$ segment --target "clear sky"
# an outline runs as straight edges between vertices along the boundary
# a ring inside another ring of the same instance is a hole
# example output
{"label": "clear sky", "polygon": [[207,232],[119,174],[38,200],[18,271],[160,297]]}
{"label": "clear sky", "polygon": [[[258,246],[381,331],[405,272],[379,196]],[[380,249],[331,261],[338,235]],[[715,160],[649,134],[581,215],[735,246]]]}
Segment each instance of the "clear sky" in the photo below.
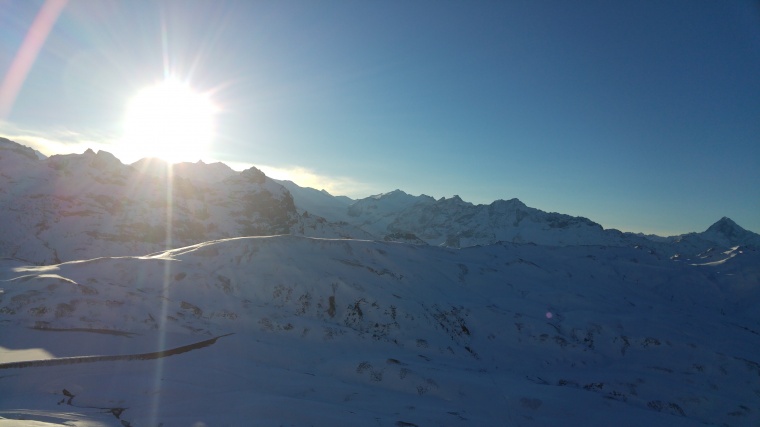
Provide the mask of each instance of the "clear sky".
{"label": "clear sky", "polygon": [[[52,154],[104,148],[130,163],[136,153],[124,149],[124,123],[128,103],[141,90],[171,75],[214,101],[214,136],[202,160],[257,166],[273,176],[357,198],[401,188],[408,193],[450,197],[456,194],[475,204],[516,197],[534,208],[588,217],[608,228],[666,234],[703,230],[725,215],[746,228],[760,232],[760,3],[756,1],[633,0],[629,1],[259,1],[70,1],[66,3],[16,0],[0,0],[0,134]],[[41,9],[54,18],[47,38],[33,24]],[[25,73],[22,53],[33,49],[36,36],[40,49]]]}

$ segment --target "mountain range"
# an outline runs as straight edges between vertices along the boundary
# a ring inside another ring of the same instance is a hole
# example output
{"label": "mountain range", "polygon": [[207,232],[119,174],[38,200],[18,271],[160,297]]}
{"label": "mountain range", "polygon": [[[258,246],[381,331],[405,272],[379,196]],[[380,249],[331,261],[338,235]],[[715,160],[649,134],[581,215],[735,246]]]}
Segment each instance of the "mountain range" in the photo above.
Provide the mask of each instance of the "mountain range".
{"label": "mountain range", "polygon": [[47,158],[29,148],[5,139],[0,142],[0,220],[3,224],[15,224],[0,235],[0,255],[36,263],[52,263],[104,255],[113,256],[152,252],[229,237],[291,234],[312,237],[394,241],[437,246],[462,247],[508,242],[563,246],[572,245],[643,246],[667,257],[674,256],[690,259],[711,250],[721,253],[735,246],[760,246],[760,236],[744,229],[726,217],[702,232],[664,238],[645,236],[608,229],[586,218],[546,212],[527,206],[517,199],[495,201],[488,205],[474,205],[456,197],[435,199],[427,195],[414,196],[398,190],[357,200],[269,178],[255,167],[238,173],[222,163],[180,163],[171,167],[159,159],[145,159],[126,166],[110,153],[88,150],[82,154],[56,155]]}
{"label": "mountain range", "polygon": [[268,178],[255,167],[238,173],[223,164],[184,163],[171,166],[151,158],[127,166],[105,151],[47,157],[14,142],[0,139],[0,405],[0,427],[23,424],[44,426],[331,425],[427,426],[664,425],[756,426],[760,415],[760,360],[757,356],[760,328],[760,238],[724,217],[704,231],[668,237],[642,235],[605,229],[589,219],[532,209],[516,199],[475,206],[456,197],[437,199],[394,191],[357,200]]}

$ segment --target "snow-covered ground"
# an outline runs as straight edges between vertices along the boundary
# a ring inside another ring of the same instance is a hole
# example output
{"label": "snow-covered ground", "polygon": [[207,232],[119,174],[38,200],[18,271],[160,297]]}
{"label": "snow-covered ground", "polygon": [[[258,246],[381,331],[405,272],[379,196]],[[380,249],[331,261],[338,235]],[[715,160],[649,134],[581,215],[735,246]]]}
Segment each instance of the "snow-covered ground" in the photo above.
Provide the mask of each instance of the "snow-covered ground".
{"label": "snow-covered ground", "polygon": [[[511,426],[584,425],[756,426],[760,417],[760,360],[756,354],[760,337],[760,253],[751,248],[739,248],[714,255],[704,262],[675,260],[644,248],[600,246],[549,246],[507,243],[460,249],[371,241],[276,236],[225,239],[141,257],[100,258],[48,266],[25,266],[14,260],[0,260],[1,362],[55,358],[49,367],[45,363],[0,365],[0,425],[106,425],[125,426],[250,425]],[[221,336],[218,340],[178,354],[110,360],[64,359],[75,356],[139,355],[186,346]]]}

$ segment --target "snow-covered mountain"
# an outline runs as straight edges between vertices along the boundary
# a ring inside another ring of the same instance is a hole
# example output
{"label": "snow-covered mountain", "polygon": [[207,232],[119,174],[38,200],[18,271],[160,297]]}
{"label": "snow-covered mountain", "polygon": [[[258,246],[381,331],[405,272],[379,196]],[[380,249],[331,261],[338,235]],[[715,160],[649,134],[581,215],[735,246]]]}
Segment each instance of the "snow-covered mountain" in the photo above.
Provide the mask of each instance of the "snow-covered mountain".
{"label": "snow-covered mountain", "polygon": [[[99,425],[341,425],[420,426],[549,425],[712,425],[755,426],[759,412],[757,342],[760,335],[760,251],[750,250],[726,252],[719,262],[692,265],[658,257],[643,249],[599,246],[563,247],[508,243],[462,249],[351,240],[328,240],[281,236],[220,240],[143,257],[102,258],[38,267],[7,266],[3,271],[0,311],[5,349],[44,349],[48,354],[36,358],[100,355],[96,358],[0,365],[0,417],[45,421],[61,425],[74,419]],[[175,356],[156,359],[158,350],[178,347]]]}
{"label": "snow-covered mountain", "polygon": [[701,237],[707,240],[711,240],[726,246],[751,245],[760,245],[760,237],[756,234],[744,229],[729,218],[724,217],[708,228],[705,232],[701,233]]}
{"label": "snow-covered mountain", "polygon": [[603,244],[620,243],[622,234],[614,230],[603,230],[601,226],[585,218],[545,212],[528,207],[517,199],[496,201],[488,205],[474,205],[458,197],[435,199],[427,195],[414,196],[399,190],[368,197],[346,204],[333,199],[327,193],[320,193],[320,198],[305,196],[314,189],[303,189],[290,182],[289,188],[299,211],[317,212],[329,220],[347,222],[369,232],[379,240],[406,241],[416,241],[438,246],[461,247],[492,244],[502,241],[517,242],[528,242],[557,245],[580,244]]}
{"label": "snow-covered mountain", "polygon": [[31,148],[22,145],[10,140],[6,138],[0,137],[0,150],[4,150],[13,151],[24,156],[31,158],[44,159],[47,157],[38,151]]}
{"label": "snow-covered mountain", "polygon": [[620,233],[605,231],[597,224],[585,218],[545,212],[528,207],[517,199],[496,201],[488,205],[475,205],[464,201],[458,196],[436,200],[428,196],[415,197],[397,190],[390,193],[358,201],[349,208],[349,214],[365,228],[382,236],[395,233],[411,233],[430,244],[454,247],[462,247],[493,244],[502,241],[559,245],[596,244],[606,244],[619,241]]}
{"label": "snow-covered mountain", "polygon": [[699,233],[691,233],[677,237],[675,240],[681,242],[688,240],[695,240],[697,239],[709,241],[725,247],[746,246],[760,247],[760,235],[746,230],[727,217],[723,217],[703,232]]}
{"label": "snow-covered mountain", "polygon": [[103,255],[123,255],[149,252],[189,244],[219,238],[246,235],[267,235],[288,233],[297,220],[297,214],[289,192],[254,168],[229,176],[221,181],[190,180],[176,175],[171,180],[149,173],[143,173],[143,168],[124,165],[110,153],[87,151],[83,154],[57,155],[42,160],[18,149],[0,148],[0,222],[11,225],[0,236],[0,250],[3,256],[23,259],[33,262],[47,263],[86,258]]}
{"label": "snow-covered mountain", "polygon": [[126,166],[109,153],[88,151],[82,154],[45,157],[31,149],[4,139],[0,147],[0,222],[14,225],[0,235],[0,256],[23,259],[35,263],[47,263],[105,255],[126,255],[151,252],[215,239],[255,235],[293,234],[313,237],[395,241],[439,246],[462,247],[508,242],[554,245],[598,245],[647,247],[665,257],[705,259],[710,253],[720,253],[738,245],[759,246],[760,237],[725,218],[704,232],[666,238],[636,235],[603,228],[589,219],[533,209],[516,199],[496,201],[488,205],[473,205],[456,196],[437,200],[426,195],[414,196],[399,190],[355,200],[300,186],[292,182],[271,180],[255,167],[239,173],[221,163],[182,163],[170,166],[158,159],[145,159]]}
{"label": "snow-covered mountain", "polygon": [[[488,205],[477,205],[464,201],[458,196],[436,199],[426,195],[414,196],[398,190],[357,200],[347,206],[343,201],[332,200],[329,194],[321,192],[318,204],[314,202],[314,198],[301,196],[318,190],[301,188],[291,182],[288,187],[293,195],[295,206],[301,211],[319,211],[327,220],[345,222],[369,232],[375,239],[453,247],[463,247],[494,244],[500,242],[531,243],[557,246],[578,245],[638,246],[648,248],[664,256],[685,259],[704,258],[706,253],[720,253],[738,245],[760,247],[760,235],[743,229],[728,218],[723,218],[703,232],[670,237],[648,236],[608,229],[586,218],[546,212],[527,206],[517,199],[495,201]],[[330,206],[329,211],[320,207]]]}
{"label": "snow-covered mountain", "polygon": [[333,224],[321,218],[299,215],[287,190],[254,167],[238,173],[223,164],[181,163],[170,167],[161,160],[145,159],[130,165],[125,165],[108,152],[87,150],[84,154],[55,155],[45,159],[33,150],[8,140],[2,140],[0,146],[0,223],[6,225],[0,235],[0,257],[16,258],[41,264],[96,257],[141,254],[222,238],[293,233],[318,237],[369,237],[367,233],[347,224]]}

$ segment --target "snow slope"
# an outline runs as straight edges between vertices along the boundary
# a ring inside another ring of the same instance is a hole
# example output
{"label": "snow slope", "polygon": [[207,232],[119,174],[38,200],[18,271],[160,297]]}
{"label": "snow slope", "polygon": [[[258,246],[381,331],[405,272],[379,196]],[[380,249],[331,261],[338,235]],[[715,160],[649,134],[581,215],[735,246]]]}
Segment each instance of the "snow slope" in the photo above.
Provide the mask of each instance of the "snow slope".
{"label": "snow slope", "polygon": [[760,364],[756,354],[760,325],[760,254],[753,249],[728,251],[719,260],[701,264],[675,261],[632,247],[578,246],[555,247],[509,243],[460,249],[381,242],[279,236],[219,240],[143,257],[100,258],[39,267],[4,265],[0,311],[4,349],[40,348],[55,356],[130,354],[159,350],[234,332],[207,347],[160,359],[0,369],[0,418],[42,420],[61,426],[71,417],[91,425],[244,425],[593,425],[757,425]]}

